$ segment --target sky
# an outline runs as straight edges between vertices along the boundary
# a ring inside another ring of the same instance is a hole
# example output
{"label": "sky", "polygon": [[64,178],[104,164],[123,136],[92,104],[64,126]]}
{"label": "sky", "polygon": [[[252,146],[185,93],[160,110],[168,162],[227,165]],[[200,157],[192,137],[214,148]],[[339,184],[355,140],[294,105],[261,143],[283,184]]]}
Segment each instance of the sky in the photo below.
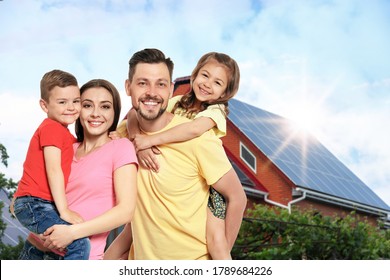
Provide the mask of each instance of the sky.
{"label": "sky", "polygon": [[145,48],[159,48],[175,62],[174,79],[190,75],[200,56],[211,51],[224,52],[236,60],[241,70],[240,88],[236,99],[289,119],[308,130],[383,200],[390,205],[390,102],[390,1],[382,0],[331,1],[269,0],[184,0],[76,1],[0,0],[0,143],[7,147],[9,167],[0,166],[0,172],[16,181],[20,179],[25,156],[31,136],[40,123],[46,116],[39,106],[39,83],[44,73],[54,69],[61,69],[76,75],[80,85],[96,77],[110,80],[122,94],[122,116],[130,107],[130,99],[123,91],[128,69],[128,61],[133,53]]}

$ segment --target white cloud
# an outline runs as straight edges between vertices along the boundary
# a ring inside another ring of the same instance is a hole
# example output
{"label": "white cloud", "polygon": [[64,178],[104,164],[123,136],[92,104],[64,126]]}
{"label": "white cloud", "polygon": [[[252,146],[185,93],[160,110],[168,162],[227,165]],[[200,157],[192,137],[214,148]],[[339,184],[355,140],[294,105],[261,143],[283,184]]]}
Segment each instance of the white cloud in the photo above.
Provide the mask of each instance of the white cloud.
{"label": "white cloud", "polygon": [[35,130],[43,119],[45,115],[39,106],[39,92],[35,96],[24,97],[20,95],[15,95],[15,93],[8,93],[0,94],[0,98],[2,101],[2,110],[0,110],[0,142],[6,147],[9,157],[8,161],[10,166],[5,170],[3,165],[0,166],[0,172],[5,173],[17,181],[21,175],[22,166],[29,141]]}
{"label": "white cloud", "polygon": [[175,61],[175,77],[189,75],[201,54],[210,51],[226,52],[238,61],[241,69],[241,84],[237,98],[264,109],[286,117],[294,117],[294,108],[302,108],[305,103],[316,116],[318,124],[315,132],[320,141],[327,147],[390,205],[389,150],[386,145],[390,142],[390,135],[385,123],[389,118],[389,104],[390,58],[390,19],[388,15],[390,3],[383,1],[213,1],[206,0],[196,1],[148,1],[144,0],[134,1],[0,1],[0,17],[4,28],[0,28],[0,96],[3,105],[0,114],[0,141],[5,144],[10,155],[10,167],[6,171],[17,179],[31,135],[44,116],[38,105],[39,81],[44,73],[57,67],[75,74],[81,84],[93,78],[104,78],[114,83],[123,94],[123,108],[128,109],[130,102],[123,92],[123,84],[126,77],[129,57],[137,50],[148,47],[158,47]]}

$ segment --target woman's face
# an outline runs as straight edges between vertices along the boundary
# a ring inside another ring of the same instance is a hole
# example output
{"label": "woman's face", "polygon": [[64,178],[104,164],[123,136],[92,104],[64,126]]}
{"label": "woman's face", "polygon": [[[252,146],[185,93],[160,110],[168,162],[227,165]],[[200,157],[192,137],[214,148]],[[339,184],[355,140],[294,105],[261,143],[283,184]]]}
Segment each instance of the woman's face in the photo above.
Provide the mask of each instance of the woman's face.
{"label": "woman's face", "polygon": [[85,90],[82,94],[81,99],[81,103],[80,122],[84,129],[85,136],[99,136],[103,135],[107,137],[109,129],[113,123],[114,117],[114,111],[113,100],[112,96],[109,91],[102,87],[92,88]]}

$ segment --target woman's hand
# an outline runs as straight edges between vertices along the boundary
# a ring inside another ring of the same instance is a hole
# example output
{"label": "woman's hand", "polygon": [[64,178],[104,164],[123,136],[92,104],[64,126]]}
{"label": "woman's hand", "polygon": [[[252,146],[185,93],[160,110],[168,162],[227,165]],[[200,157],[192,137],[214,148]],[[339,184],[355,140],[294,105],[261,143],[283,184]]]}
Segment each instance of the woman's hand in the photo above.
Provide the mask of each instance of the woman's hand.
{"label": "woman's hand", "polygon": [[40,238],[44,240],[44,246],[50,249],[53,249],[62,250],[75,240],[73,236],[72,226],[68,225],[59,225],[57,224],[47,229],[44,233],[40,235]]}
{"label": "woman's hand", "polygon": [[109,133],[109,137],[112,139],[110,140],[117,140],[121,138],[119,133],[116,131],[112,131]]}

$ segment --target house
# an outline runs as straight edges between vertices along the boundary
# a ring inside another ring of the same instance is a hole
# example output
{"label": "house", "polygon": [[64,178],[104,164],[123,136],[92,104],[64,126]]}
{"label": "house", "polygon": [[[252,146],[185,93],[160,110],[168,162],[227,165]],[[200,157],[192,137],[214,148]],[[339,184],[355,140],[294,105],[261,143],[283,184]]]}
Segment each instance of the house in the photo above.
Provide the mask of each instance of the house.
{"label": "house", "polygon": [[21,225],[17,219],[11,216],[11,214],[9,211],[10,200],[8,197],[8,193],[2,188],[0,188],[0,200],[3,204],[2,212],[1,217],[6,226],[3,237],[1,237],[1,241],[5,244],[13,246],[17,245],[19,242],[19,235],[24,240],[27,236],[29,231]]}
{"label": "house", "polygon": [[[271,113],[233,98],[229,103],[229,113],[227,121],[227,135],[221,139],[227,154],[239,176],[248,198],[248,208],[253,203],[264,203],[291,210],[292,205],[296,205],[301,209],[314,209],[324,215],[337,215],[341,217],[353,211],[366,218],[373,224],[377,223],[378,218],[384,222],[386,227],[390,228],[390,207],[313,136],[296,133],[290,121],[280,116]],[[175,80],[174,95],[186,94],[190,89],[190,77],[183,77]]]}
{"label": "house", "polygon": [[[354,210],[360,215],[368,219],[371,223],[376,224],[378,219],[382,219],[386,228],[390,228],[390,207],[327,149],[313,137],[309,135],[303,137],[294,133],[289,120],[233,98],[229,103],[230,112],[227,121],[227,135],[222,139],[225,150],[240,179],[248,198],[248,208],[254,203],[268,204],[290,210],[294,204],[302,209],[315,209],[324,215],[332,215],[336,214],[342,217]],[[9,200],[4,190],[0,190],[1,201],[5,203],[2,215],[3,220],[8,224],[2,241],[7,244],[17,245],[17,236],[25,238],[29,232],[19,224],[16,219],[11,218],[8,211]],[[190,77],[183,77],[175,80],[174,95],[185,94],[190,90]],[[114,230],[110,236],[108,243],[117,235],[120,230]]]}

